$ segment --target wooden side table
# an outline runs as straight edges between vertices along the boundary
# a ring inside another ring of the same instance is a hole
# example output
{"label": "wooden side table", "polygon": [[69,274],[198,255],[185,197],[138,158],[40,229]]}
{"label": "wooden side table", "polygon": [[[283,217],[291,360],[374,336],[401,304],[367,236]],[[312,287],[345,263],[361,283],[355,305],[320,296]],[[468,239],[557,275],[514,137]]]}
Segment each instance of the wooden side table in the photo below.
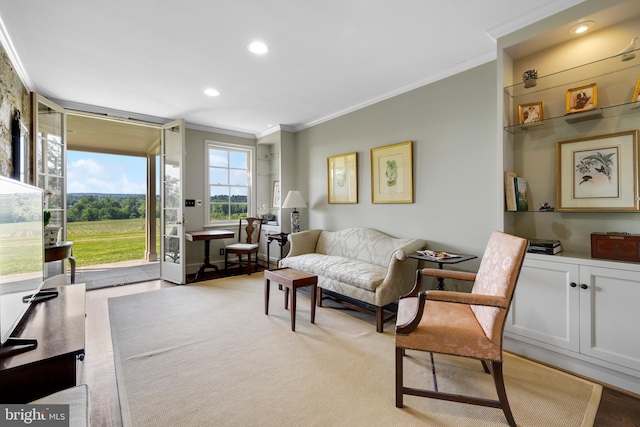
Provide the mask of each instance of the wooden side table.
{"label": "wooden side table", "polygon": [[275,234],[266,234],[267,242],[267,270],[270,265],[270,245],[273,240],[277,241],[280,247],[280,257],[276,265],[279,267],[279,260],[283,258],[283,249],[285,245],[286,245],[288,241],[288,237],[289,233],[282,232]]}
{"label": "wooden side table", "polygon": [[71,284],[75,284],[75,279],[76,261],[72,254],[73,246],[73,242],[64,241],[60,241],[55,244],[51,245],[45,245],[45,262],[62,261],[66,259],[69,259],[71,274]]}
{"label": "wooden side table", "polygon": [[[449,258],[440,258],[423,255],[417,252],[407,256],[411,258],[429,262],[434,262],[438,264],[438,269],[443,269],[444,264],[455,264],[477,258],[477,256],[473,255],[461,255],[457,257]],[[437,290],[444,290],[444,278],[438,277],[437,279],[438,283],[436,287]]]}
{"label": "wooden side table", "polygon": [[[288,308],[289,297],[291,307],[290,311],[291,325],[291,330],[295,332],[296,306],[296,298],[297,288],[308,286],[313,286],[311,297],[311,323],[315,323],[315,317],[317,286],[317,276],[289,268],[281,268],[283,269],[267,270],[264,271],[265,285],[265,314],[268,315],[270,283],[271,280],[285,287],[285,297],[284,301],[285,309]],[[289,295],[289,290],[292,293]]]}

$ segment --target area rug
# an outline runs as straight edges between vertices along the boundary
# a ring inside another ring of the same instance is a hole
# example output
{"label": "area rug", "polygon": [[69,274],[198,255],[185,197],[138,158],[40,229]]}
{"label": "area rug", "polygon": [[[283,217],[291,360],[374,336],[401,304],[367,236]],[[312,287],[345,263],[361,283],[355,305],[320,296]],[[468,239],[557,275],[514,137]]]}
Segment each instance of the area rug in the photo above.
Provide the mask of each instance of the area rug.
{"label": "area rug", "polygon": [[[374,323],[347,312],[326,307],[317,309],[315,325],[309,322],[310,301],[306,295],[299,293],[295,333],[291,331],[289,312],[284,309],[283,292],[272,286],[269,316],[264,313],[263,274],[257,273],[250,276],[239,276],[109,299],[109,308],[117,379],[124,426],[344,426],[507,426],[502,410],[405,395],[403,410],[395,407],[394,376],[394,330],[390,324],[383,333],[376,333]],[[510,354],[505,353],[504,370],[506,390],[518,426],[592,426],[600,400],[601,386]],[[491,377],[483,372],[479,361],[436,355],[439,390],[497,398]],[[431,376],[427,354],[408,350],[405,365],[405,385],[415,387],[431,387]]]}

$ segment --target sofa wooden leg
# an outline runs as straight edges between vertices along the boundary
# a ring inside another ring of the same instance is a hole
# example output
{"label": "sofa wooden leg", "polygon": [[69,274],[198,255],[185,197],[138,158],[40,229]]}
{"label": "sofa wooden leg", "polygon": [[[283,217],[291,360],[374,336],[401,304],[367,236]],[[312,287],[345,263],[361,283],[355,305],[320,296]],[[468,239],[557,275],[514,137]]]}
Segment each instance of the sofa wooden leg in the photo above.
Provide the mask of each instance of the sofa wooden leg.
{"label": "sofa wooden leg", "polygon": [[383,307],[376,306],[376,329],[378,333],[382,333],[383,332],[384,322],[384,312]]}
{"label": "sofa wooden leg", "polygon": [[322,297],[323,291],[322,293],[322,288],[318,287],[317,286],[317,290],[316,303],[317,307],[322,307],[322,303],[323,295]]}

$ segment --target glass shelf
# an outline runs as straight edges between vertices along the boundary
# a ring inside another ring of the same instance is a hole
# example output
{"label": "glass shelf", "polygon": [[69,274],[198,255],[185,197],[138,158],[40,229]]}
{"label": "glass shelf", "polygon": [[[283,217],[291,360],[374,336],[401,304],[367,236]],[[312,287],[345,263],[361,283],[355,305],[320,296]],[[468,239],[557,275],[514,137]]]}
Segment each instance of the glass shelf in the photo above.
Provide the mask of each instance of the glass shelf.
{"label": "glass shelf", "polygon": [[[514,98],[561,87],[563,88],[582,79],[576,79],[576,76],[583,76],[588,75],[590,79],[594,79],[598,77],[631,69],[640,66],[640,48],[623,55],[621,54],[605,58],[539,77],[536,81],[536,86],[529,88],[525,88],[525,82],[518,83],[504,88],[504,92],[511,97]],[[635,55],[635,57],[629,60],[623,61],[624,55]]]}
{"label": "glass shelf", "polygon": [[553,129],[558,127],[583,121],[617,117],[629,114],[636,114],[640,113],[640,102],[632,102],[628,103],[597,108],[593,110],[577,113],[568,114],[547,118],[541,121],[528,124],[517,124],[504,127],[504,130],[512,134],[516,134],[524,132],[531,132],[541,130]]}

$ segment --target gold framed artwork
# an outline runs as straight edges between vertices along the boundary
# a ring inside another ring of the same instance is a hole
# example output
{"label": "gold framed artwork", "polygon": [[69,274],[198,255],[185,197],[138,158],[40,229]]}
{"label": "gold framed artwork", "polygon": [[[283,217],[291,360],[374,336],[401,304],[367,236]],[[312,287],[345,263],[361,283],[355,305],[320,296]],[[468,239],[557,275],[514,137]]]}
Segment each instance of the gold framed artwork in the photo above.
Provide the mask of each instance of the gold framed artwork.
{"label": "gold framed artwork", "polygon": [[640,211],[640,205],[638,198],[638,130],[575,139],[558,141],[556,147],[557,211]]}
{"label": "gold framed artwork", "polygon": [[634,92],[632,97],[631,102],[639,102],[640,100],[640,77],[639,77],[636,84]]}
{"label": "gold framed artwork", "polygon": [[596,108],[597,104],[597,83],[592,83],[590,84],[568,89],[566,95],[566,113],[568,114],[592,110]]}
{"label": "gold framed artwork", "polygon": [[333,204],[354,204],[358,203],[358,184],[357,179],[358,175],[357,164],[357,152],[328,157],[327,162],[328,196],[328,203]]}
{"label": "gold framed artwork", "polygon": [[536,122],[542,121],[544,117],[544,113],[543,102],[541,101],[539,102],[530,103],[526,104],[522,104],[518,106],[518,112],[519,124],[532,124]]}
{"label": "gold framed artwork", "polygon": [[275,181],[273,182],[273,186],[272,207],[276,208],[280,207],[281,199],[281,192],[280,181]]}
{"label": "gold framed artwork", "polygon": [[413,203],[413,184],[412,161],[412,141],[408,141],[392,145],[371,149],[371,181],[372,203]]}

